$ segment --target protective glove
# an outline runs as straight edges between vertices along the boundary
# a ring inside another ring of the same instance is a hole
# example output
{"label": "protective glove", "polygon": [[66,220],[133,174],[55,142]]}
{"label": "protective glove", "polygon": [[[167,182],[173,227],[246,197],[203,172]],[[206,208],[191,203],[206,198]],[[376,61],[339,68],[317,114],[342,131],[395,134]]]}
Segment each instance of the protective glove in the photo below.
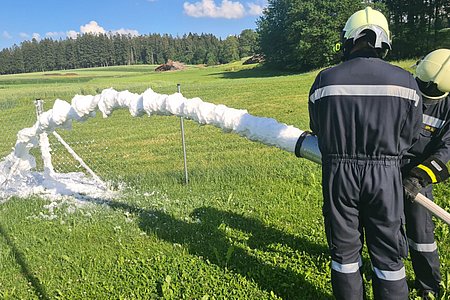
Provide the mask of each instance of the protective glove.
{"label": "protective glove", "polygon": [[417,195],[421,190],[423,187],[420,183],[418,178],[414,177],[408,177],[403,180],[403,181],[404,192],[406,199],[412,202],[414,202],[415,199]]}
{"label": "protective glove", "polygon": [[444,162],[433,156],[431,156],[420,164],[412,169],[408,175],[411,177],[416,177],[419,181],[422,187],[427,187],[426,186],[444,181],[450,177],[449,173],[447,168]]}

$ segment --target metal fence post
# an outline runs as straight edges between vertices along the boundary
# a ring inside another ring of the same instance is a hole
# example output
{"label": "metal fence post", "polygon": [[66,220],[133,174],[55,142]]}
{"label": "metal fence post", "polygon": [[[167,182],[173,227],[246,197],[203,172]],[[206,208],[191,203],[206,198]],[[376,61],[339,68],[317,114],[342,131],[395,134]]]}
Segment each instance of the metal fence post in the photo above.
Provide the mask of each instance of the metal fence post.
{"label": "metal fence post", "polygon": [[[189,181],[188,177],[187,160],[186,151],[185,138],[184,123],[184,119],[181,115],[180,120],[181,133],[182,141],[183,154],[184,162],[185,180],[185,184],[187,185]],[[177,92],[180,93],[181,93],[181,88],[180,84],[177,84]]]}
{"label": "metal fence post", "polygon": [[[39,135],[39,143],[44,166],[44,176],[47,177],[51,177],[54,173],[54,167],[53,167],[51,155],[50,150],[50,144],[48,136],[46,132],[44,132]],[[35,99],[35,104],[37,120],[38,122],[40,116],[44,111],[44,101],[41,99]]]}

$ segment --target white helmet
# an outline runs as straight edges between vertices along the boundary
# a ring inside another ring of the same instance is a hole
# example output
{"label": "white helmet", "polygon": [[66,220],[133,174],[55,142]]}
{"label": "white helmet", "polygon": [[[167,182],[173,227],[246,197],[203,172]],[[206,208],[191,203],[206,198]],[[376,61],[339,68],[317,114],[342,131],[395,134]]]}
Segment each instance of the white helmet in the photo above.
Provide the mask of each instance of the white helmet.
{"label": "white helmet", "polygon": [[[439,99],[446,96],[450,91],[450,49],[438,49],[433,51],[423,58],[418,64],[416,70],[416,76],[422,82],[419,82],[419,87],[423,95],[431,99]],[[433,92],[432,88],[439,90]]]}
{"label": "white helmet", "polygon": [[391,50],[391,37],[388,22],[385,16],[380,12],[369,7],[355,12],[347,21],[341,35],[343,45],[347,41],[352,40],[352,44],[354,44],[356,40],[366,35],[366,29],[375,33],[375,40],[372,46],[373,48],[382,49],[387,49]]}

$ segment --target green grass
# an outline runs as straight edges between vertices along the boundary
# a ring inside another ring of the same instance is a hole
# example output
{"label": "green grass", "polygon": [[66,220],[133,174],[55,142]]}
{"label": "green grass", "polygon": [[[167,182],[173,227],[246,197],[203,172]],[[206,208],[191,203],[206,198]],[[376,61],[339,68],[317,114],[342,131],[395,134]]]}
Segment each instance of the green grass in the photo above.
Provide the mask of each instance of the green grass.
{"label": "green grass", "polygon": [[[116,200],[103,202],[96,199],[86,199],[84,205],[68,200],[59,202],[54,212],[55,218],[49,218],[48,200],[37,198],[22,199],[14,198],[0,205],[0,298],[9,299],[331,299],[329,258],[322,222],[321,174],[319,166],[278,149],[251,142],[233,134],[225,134],[219,129],[185,120],[190,185],[184,185],[179,118],[157,116],[132,118],[127,111],[121,109],[105,120],[100,115],[83,123],[73,123],[73,131],[58,131],[102,177],[127,182],[126,194]],[[243,66],[239,63],[207,68],[194,66],[180,72],[154,73],[154,66],[132,66],[0,76],[0,123],[7,124],[0,143],[0,156],[7,155],[14,144],[15,134],[20,128],[33,125],[34,111],[32,99],[43,98],[48,110],[56,98],[70,100],[76,94],[96,94],[107,87],[141,93],[149,87],[159,93],[174,93],[178,82],[185,97],[200,97],[205,101],[248,110],[251,114],[273,118],[301,129],[308,129],[307,94],[317,72],[294,74],[270,71],[252,66]],[[449,227],[439,221],[436,228],[446,294],[450,293]],[[448,209],[449,189],[442,184],[435,193],[439,203]],[[54,145],[54,162],[63,172],[75,167],[62,165],[61,150]],[[365,251],[366,286],[370,285],[369,261]],[[30,116],[26,121],[9,124],[24,113]],[[406,262],[408,278],[412,278],[411,264]],[[410,61],[397,63],[405,68],[412,65]]]}

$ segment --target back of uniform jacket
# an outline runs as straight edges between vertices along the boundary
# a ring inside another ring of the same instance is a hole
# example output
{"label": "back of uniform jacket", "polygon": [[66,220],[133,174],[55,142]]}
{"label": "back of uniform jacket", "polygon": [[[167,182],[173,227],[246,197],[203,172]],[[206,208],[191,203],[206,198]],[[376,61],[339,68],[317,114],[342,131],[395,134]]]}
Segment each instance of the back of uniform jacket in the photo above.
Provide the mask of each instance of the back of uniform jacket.
{"label": "back of uniform jacket", "polygon": [[422,102],[416,82],[412,75],[399,67],[394,66],[380,59],[371,57],[356,57],[319,73],[310,91],[309,100],[310,126],[312,131],[318,136],[319,146],[323,159],[331,155],[341,157],[379,159],[389,156],[402,156],[411,146],[418,136],[421,127],[422,115]]}

